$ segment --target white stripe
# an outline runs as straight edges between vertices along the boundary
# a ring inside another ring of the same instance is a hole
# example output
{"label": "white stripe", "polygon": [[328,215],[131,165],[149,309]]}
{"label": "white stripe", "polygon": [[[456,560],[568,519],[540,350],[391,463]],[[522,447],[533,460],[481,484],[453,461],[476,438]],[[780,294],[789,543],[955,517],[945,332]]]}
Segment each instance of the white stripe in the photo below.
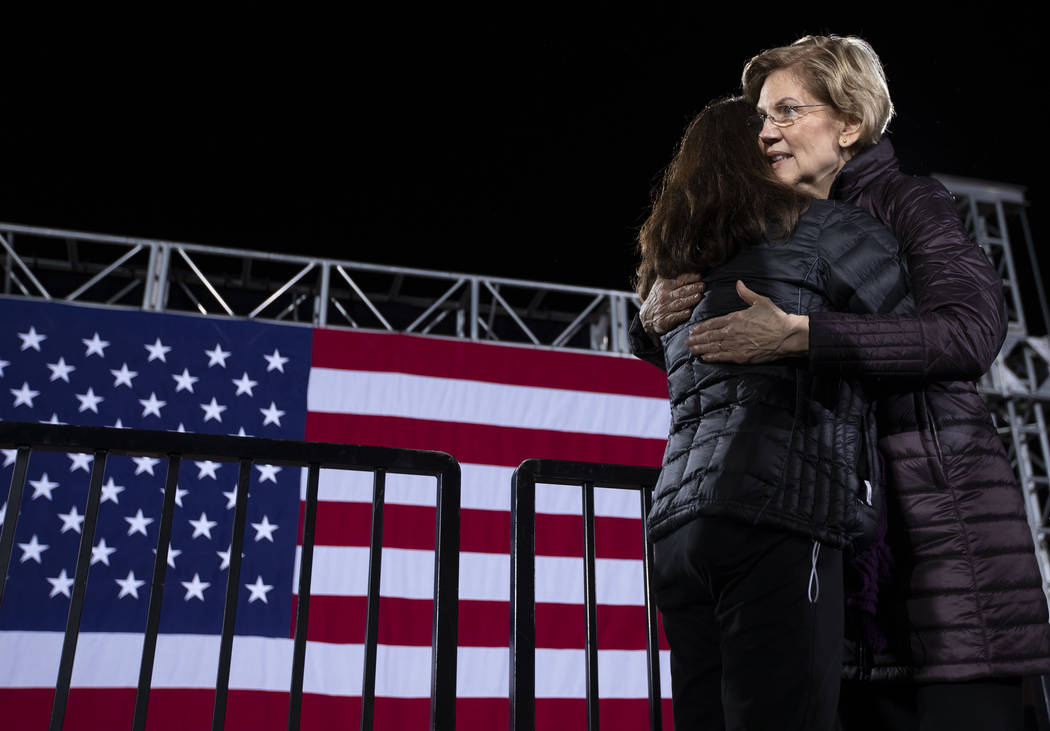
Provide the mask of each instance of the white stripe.
{"label": "white stripe", "polygon": [[[367,596],[368,547],[339,547],[319,546],[315,548],[311,591],[313,595],[342,596]],[[408,599],[433,599],[434,551],[411,549],[383,548],[380,595]],[[459,572],[459,596],[460,600],[510,601],[510,563],[508,554],[461,552]],[[538,556],[536,560],[536,602],[582,604],[584,600],[583,558]],[[595,565],[596,598],[599,605],[643,606],[644,602],[642,562],[638,560],[598,558]],[[298,587],[299,548],[292,585]]]}
{"label": "white stripe", "polygon": [[511,427],[663,439],[667,437],[670,416],[667,399],[494,383],[452,378],[441,378],[386,372],[312,368],[308,382],[307,409],[314,412],[387,416]]}
{"label": "white stripe", "polygon": [[[71,686],[79,688],[136,687],[142,647],[141,634],[80,633]],[[0,688],[54,688],[64,635],[57,632],[0,632]],[[159,635],[152,684],[154,688],[214,688],[220,637],[205,635]],[[231,666],[230,689],[287,692],[290,685],[292,641],[288,638],[235,637]],[[362,686],[363,646],[307,642],[304,692],[338,696],[360,696]],[[430,696],[431,648],[380,645],[377,650],[376,696],[425,699]],[[460,647],[457,656],[457,698],[507,698],[509,685],[509,652],[507,648]],[[585,656],[583,650],[536,650],[536,694],[538,698],[585,698]],[[599,695],[603,698],[647,698],[645,651],[599,650]],[[662,697],[669,697],[669,653],[661,652]]]}
{"label": "white stripe", "polygon": [[[498,510],[509,511],[511,481],[514,469],[509,467],[474,464],[461,464],[461,507],[467,509]],[[373,489],[373,473],[354,470],[322,469],[320,473],[318,494],[320,502],[371,502]],[[388,473],[385,482],[386,503],[391,504],[426,506],[436,505],[436,479],[432,477]],[[581,515],[581,491],[577,486],[537,484],[537,513]],[[595,492],[595,515],[601,517],[640,518],[641,512],[638,491],[598,487]],[[302,469],[300,498],[306,500],[306,468]]]}

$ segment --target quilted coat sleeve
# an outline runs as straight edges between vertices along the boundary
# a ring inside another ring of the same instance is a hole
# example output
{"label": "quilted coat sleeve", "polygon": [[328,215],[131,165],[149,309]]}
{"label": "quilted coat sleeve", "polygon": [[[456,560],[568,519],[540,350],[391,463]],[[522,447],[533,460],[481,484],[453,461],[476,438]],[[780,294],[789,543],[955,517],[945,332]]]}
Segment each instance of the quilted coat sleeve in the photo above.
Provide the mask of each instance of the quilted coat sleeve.
{"label": "quilted coat sleeve", "polygon": [[654,344],[643,328],[639,316],[635,315],[629,327],[628,333],[631,352],[637,357],[658,367],[662,370],[666,371],[663,347],[659,344]]}
{"label": "quilted coat sleeve", "polygon": [[909,272],[910,288],[915,300],[915,315],[860,315],[845,313],[816,313],[810,317],[810,363],[817,370],[833,369],[860,374],[917,377],[929,380],[976,380],[990,367],[1006,335],[1006,316],[1000,278],[979,246],[970,241],[957,214],[950,194],[937,180],[901,176],[881,191],[879,200],[855,201],[884,221],[896,235]]}

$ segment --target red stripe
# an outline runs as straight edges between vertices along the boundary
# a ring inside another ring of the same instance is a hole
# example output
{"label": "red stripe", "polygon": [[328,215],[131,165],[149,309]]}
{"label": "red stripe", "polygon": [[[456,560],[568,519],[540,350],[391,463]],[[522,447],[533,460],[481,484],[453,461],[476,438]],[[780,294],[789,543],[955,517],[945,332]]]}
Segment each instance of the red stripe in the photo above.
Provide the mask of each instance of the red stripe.
{"label": "red stripe", "polygon": [[[131,726],[134,708],[135,689],[92,688],[71,690],[64,728],[80,731],[110,731]],[[148,731],[195,731],[210,728],[214,691],[195,689],[155,689],[151,691],[147,725]],[[225,731],[284,731],[287,727],[288,693],[234,690],[229,692]],[[356,731],[360,728],[361,698],[304,694],[300,730],[305,731]],[[5,689],[0,689],[0,708],[3,712],[3,728],[15,731],[34,731],[47,729],[53,693],[51,689]],[[430,699],[381,698],[375,701],[375,730],[380,731],[398,731],[429,728]],[[458,731],[503,730],[509,726],[509,704],[507,698],[459,698],[456,703],[456,727]],[[586,701],[582,699],[538,699],[535,709],[537,731],[562,731],[568,728],[586,728]],[[602,731],[631,731],[648,728],[648,700],[644,699],[601,699],[599,705],[599,719]],[[662,728],[673,729],[670,699],[661,699]]]}
{"label": "red stripe", "polygon": [[660,467],[666,440],[517,428],[450,422],[444,422],[385,416],[371,416],[310,412],[307,417],[305,438],[310,441],[330,442],[444,451],[452,455],[461,463],[516,466],[526,459],[536,458],[612,463]]}
{"label": "red stripe", "polygon": [[[316,596],[311,598],[307,638],[311,641],[342,644],[360,644],[364,642],[367,602],[365,597]],[[432,642],[433,600],[416,600],[381,596],[379,606],[379,643],[389,645],[430,646]],[[487,647],[508,647],[510,633],[509,602],[460,600],[458,608],[458,642],[460,646]],[[539,603],[535,610],[537,647],[579,649],[585,647],[585,613],[583,604],[555,604]],[[597,633],[599,649],[642,650],[646,649],[646,630],[644,606],[598,605],[597,610]],[[668,649],[660,625],[660,648]],[[297,597],[293,596],[292,615],[297,610]]]}
{"label": "red stripe", "polygon": [[[356,502],[325,502],[317,514],[316,545],[337,546],[369,546],[371,532],[371,504]],[[386,504],[383,513],[383,546],[393,548],[429,550],[434,549],[436,511],[433,507],[395,504]],[[466,508],[461,510],[460,551],[467,552],[509,554],[510,548],[510,512]],[[537,514],[536,519],[536,554],[546,556],[583,556],[583,526],[581,516],[550,514]],[[596,558],[641,559],[643,550],[640,519],[599,516],[595,518]],[[302,537],[301,515],[299,539],[301,545]]]}
{"label": "red stripe", "polygon": [[638,359],[610,354],[579,353],[396,334],[353,332],[316,329],[313,340],[312,366],[317,367],[353,370],[386,371],[518,385],[663,398],[667,398],[666,377],[662,371]]}

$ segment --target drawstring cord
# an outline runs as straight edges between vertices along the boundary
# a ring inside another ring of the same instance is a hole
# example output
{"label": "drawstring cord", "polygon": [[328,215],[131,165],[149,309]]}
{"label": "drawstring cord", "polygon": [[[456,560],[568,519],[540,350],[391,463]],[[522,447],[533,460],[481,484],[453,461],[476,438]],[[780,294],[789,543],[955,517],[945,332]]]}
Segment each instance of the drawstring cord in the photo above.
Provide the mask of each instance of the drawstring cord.
{"label": "drawstring cord", "polygon": [[819,596],[819,580],[817,572],[818,561],[820,545],[818,541],[814,541],[811,556],[811,570],[809,578],[808,591],[808,597],[811,604],[815,604]]}

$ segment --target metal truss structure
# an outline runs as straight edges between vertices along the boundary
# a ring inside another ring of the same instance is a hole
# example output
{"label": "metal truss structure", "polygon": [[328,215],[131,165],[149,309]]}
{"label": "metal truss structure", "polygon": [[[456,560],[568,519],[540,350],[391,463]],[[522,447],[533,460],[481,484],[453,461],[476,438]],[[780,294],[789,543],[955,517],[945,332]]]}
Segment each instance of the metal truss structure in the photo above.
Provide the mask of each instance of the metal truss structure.
{"label": "metal truss structure", "polygon": [[[326,327],[344,327],[584,350],[628,353],[627,326],[639,307],[636,297],[628,292],[216,247],[6,224],[0,224],[4,294],[163,311],[261,319]],[[1050,597],[1050,449],[1046,413],[1050,400],[1050,314],[1026,213],[1024,189],[1016,186],[936,175],[953,193],[968,231],[986,252],[1002,278],[1009,319],[1008,337],[993,366],[978,385],[987,400],[1025,494],[1027,511],[1046,588]]]}
{"label": "metal truss structure", "polygon": [[5,224],[0,224],[0,245],[4,259],[3,293],[64,301],[134,307],[152,311],[185,312],[306,324],[324,327],[346,327],[576,349],[627,352],[626,326],[639,307],[635,296],[627,292],[272,253]]}

